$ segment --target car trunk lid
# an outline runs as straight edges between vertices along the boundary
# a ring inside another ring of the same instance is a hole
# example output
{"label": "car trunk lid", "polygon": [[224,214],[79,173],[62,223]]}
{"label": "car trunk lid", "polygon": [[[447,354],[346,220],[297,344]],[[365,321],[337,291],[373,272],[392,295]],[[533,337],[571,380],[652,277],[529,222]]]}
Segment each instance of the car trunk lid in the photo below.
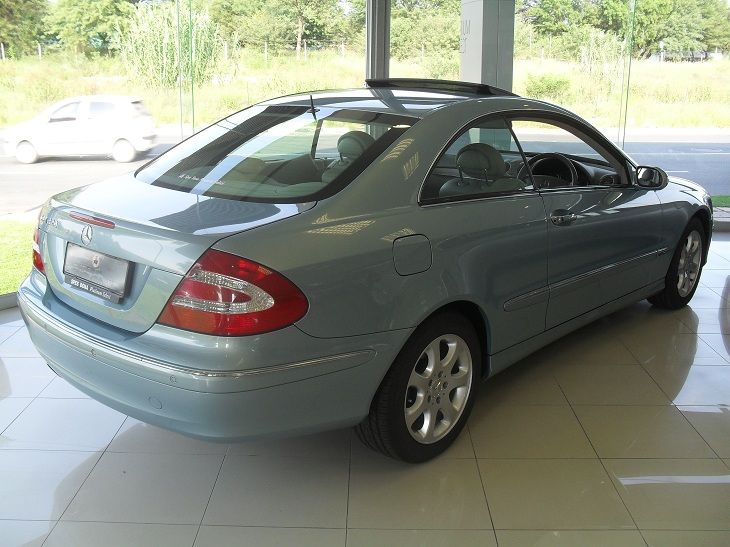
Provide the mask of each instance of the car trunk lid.
{"label": "car trunk lid", "polygon": [[[94,318],[122,329],[134,332],[144,332],[153,324],[182,277],[202,254],[221,238],[295,215],[315,204],[279,204],[250,202],[201,196],[149,185],[138,181],[131,174],[55,195],[42,215],[41,229],[44,233],[43,254],[48,282],[55,295],[65,303]],[[121,299],[99,291],[99,284],[83,282],[100,273],[100,264],[108,265],[113,262],[107,256],[129,262],[126,291]],[[64,268],[68,247],[76,245],[73,251],[85,261],[88,274],[80,279]]]}

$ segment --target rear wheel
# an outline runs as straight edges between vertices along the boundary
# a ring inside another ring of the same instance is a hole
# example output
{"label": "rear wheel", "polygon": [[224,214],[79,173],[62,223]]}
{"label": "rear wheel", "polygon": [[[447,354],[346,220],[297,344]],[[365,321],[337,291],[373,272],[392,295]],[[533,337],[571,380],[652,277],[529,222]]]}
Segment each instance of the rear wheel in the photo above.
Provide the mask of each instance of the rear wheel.
{"label": "rear wheel", "polygon": [[31,143],[27,141],[23,141],[16,146],[15,156],[18,161],[25,164],[31,164],[36,162],[38,158],[37,152],[35,148]]}
{"label": "rear wheel", "polygon": [[131,162],[135,159],[137,152],[133,145],[125,139],[116,140],[112,150],[112,157],[115,161],[123,163]]}
{"label": "rear wheel", "polygon": [[375,396],[368,416],[355,430],[364,444],[391,457],[410,462],[423,462],[436,456],[448,448],[463,428],[473,405],[477,383],[481,373],[481,350],[479,340],[472,324],[461,315],[448,312],[432,317],[417,329],[398,355]]}
{"label": "rear wheel", "polygon": [[668,270],[665,280],[665,290],[647,299],[655,306],[667,309],[678,309],[685,306],[692,298],[698,286],[701,273],[706,238],[702,223],[697,219],[692,219],[687,226],[676,249]]}

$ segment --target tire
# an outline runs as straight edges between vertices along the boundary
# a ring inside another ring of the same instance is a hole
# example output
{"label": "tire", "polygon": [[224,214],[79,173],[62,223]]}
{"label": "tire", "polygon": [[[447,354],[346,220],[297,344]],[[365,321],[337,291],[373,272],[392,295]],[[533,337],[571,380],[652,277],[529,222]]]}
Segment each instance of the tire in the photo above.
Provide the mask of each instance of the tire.
{"label": "tire", "polygon": [[[369,415],[356,428],[357,435],[365,445],[390,457],[412,463],[424,462],[440,454],[450,446],[465,425],[474,402],[477,386],[481,376],[481,345],[473,325],[464,316],[451,312],[444,312],[429,319],[416,330],[400,352],[382,382],[371,404]],[[448,419],[447,414],[454,418]]]}
{"label": "tire", "polygon": [[114,143],[112,150],[112,158],[116,161],[122,163],[127,163],[132,161],[136,158],[137,152],[133,145],[125,139],[120,139]]}
{"label": "tire", "polygon": [[16,147],[15,156],[18,162],[26,164],[31,164],[35,163],[38,159],[38,155],[36,149],[30,142],[26,141],[21,141]]}
{"label": "tire", "polygon": [[665,288],[659,293],[648,298],[649,302],[659,308],[674,310],[684,307],[692,298],[697,288],[702,269],[702,264],[707,240],[702,222],[695,218],[690,221],[684,231],[676,248],[665,279]]}

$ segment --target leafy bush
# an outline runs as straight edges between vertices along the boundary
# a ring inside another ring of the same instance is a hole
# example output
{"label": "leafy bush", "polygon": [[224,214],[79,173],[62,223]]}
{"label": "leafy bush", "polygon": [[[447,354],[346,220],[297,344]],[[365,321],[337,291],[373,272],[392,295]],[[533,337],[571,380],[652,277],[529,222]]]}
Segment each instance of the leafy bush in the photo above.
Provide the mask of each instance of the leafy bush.
{"label": "leafy bush", "polygon": [[557,101],[566,97],[570,88],[570,80],[564,77],[549,74],[528,76],[526,84],[526,93],[528,96],[540,99],[545,99]]}
{"label": "leafy bush", "polygon": [[220,56],[221,48],[217,27],[210,19],[207,13],[195,11],[178,15],[174,3],[157,4],[151,3],[141,3],[136,6],[134,15],[129,22],[129,29],[121,35],[120,51],[122,59],[130,77],[149,87],[173,87],[182,81],[198,85],[210,80]]}

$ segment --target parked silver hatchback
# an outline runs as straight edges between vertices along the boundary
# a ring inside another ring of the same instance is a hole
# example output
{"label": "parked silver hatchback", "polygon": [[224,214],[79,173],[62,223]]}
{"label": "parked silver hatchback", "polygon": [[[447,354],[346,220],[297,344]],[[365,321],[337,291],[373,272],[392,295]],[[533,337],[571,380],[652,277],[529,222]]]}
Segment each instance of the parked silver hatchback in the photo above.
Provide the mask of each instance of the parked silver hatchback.
{"label": "parked silver hatchback", "polygon": [[353,425],[364,443],[391,456],[416,463],[445,451],[465,425],[480,382],[566,333],[642,298],[670,310],[686,305],[695,292],[711,239],[712,203],[704,189],[688,181],[668,177],[660,168],[639,166],[585,121],[561,108],[481,84],[415,80],[373,80],[363,89],[300,94],[260,103],[213,124],[131,174],[60,194],[43,206],[34,245],[34,268],[19,290],[19,304],[34,344],[53,370],[90,396],[136,418],[196,437],[221,440],[297,434]]}

